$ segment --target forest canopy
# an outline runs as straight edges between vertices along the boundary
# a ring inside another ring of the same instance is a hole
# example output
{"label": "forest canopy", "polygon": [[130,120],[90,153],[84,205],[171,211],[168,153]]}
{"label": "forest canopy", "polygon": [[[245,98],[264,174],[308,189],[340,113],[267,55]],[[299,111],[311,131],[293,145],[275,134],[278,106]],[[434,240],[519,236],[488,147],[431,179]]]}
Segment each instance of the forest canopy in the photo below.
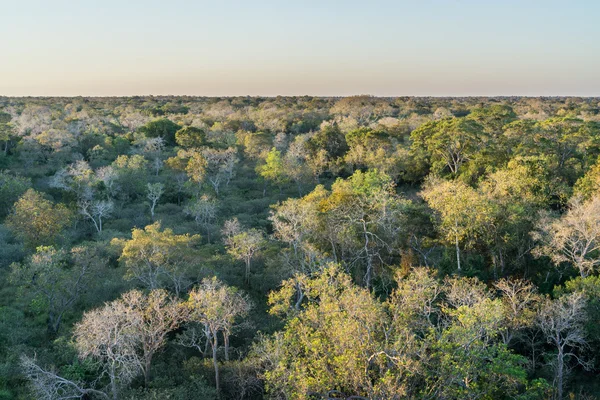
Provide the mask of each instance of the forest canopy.
{"label": "forest canopy", "polygon": [[600,260],[600,98],[551,97],[387,98],[363,95],[347,97],[244,97],[0,98],[0,363],[0,399],[361,399],[593,399],[600,391]]}

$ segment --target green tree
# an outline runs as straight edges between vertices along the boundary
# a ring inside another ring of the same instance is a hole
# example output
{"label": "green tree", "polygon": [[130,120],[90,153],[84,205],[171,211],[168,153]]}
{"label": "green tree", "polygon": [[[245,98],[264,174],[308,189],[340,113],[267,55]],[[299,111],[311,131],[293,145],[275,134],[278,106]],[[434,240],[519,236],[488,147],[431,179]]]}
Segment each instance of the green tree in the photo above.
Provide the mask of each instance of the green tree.
{"label": "green tree", "polygon": [[425,397],[458,399],[494,399],[518,395],[520,386],[527,384],[527,375],[524,367],[526,359],[509,351],[498,339],[503,320],[502,302],[498,299],[485,298],[471,305],[463,305],[456,308],[448,308],[445,313],[449,321],[448,325],[431,345],[431,357],[429,361],[426,382],[421,391]]}
{"label": "green tree", "polygon": [[266,156],[265,163],[256,167],[257,173],[266,180],[272,182],[279,187],[289,181],[285,166],[281,156],[281,152],[274,147],[273,147]]}
{"label": "green tree", "polygon": [[208,162],[202,154],[200,149],[195,148],[188,150],[179,150],[176,157],[172,157],[167,160],[167,165],[176,170],[185,171],[190,180],[201,187],[205,180],[207,172]]}
{"label": "green tree", "polygon": [[11,281],[26,290],[26,293],[39,296],[47,308],[48,314],[47,324],[48,332],[52,335],[57,334],[65,313],[74,307],[75,303],[80,297],[104,263],[92,249],[81,246],[73,248],[70,255],[65,251],[46,246],[40,246],[32,256],[23,264],[12,264]]}
{"label": "green tree", "polygon": [[489,203],[475,190],[461,181],[447,181],[431,177],[425,184],[421,195],[435,212],[438,219],[437,224],[442,239],[446,244],[454,245],[456,254],[457,268],[461,272],[461,248],[471,248],[482,234],[481,226],[488,224],[488,220],[491,216]]}
{"label": "green tree", "polygon": [[119,190],[114,191],[124,200],[134,200],[145,194],[146,189],[149,163],[142,155],[137,154],[133,155],[119,155],[112,164],[113,173],[117,176],[111,179],[117,180],[119,184]]}
{"label": "green tree", "polygon": [[15,129],[11,123],[12,117],[10,114],[0,111],[0,141],[4,142],[4,155],[8,155],[8,150],[15,135]]}
{"label": "green tree", "polygon": [[458,175],[461,166],[470,160],[486,146],[487,136],[483,131],[483,127],[473,120],[462,118],[447,118],[442,120],[425,123],[411,133],[412,147],[413,153],[422,153],[430,161],[433,172],[442,172],[447,170],[454,176]]}
{"label": "green tree", "polygon": [[138,132],[142,133],[148,138],[154,138],[159,137],[163,139],[164,141],[170,145],[174,145],[176,142],[176,132],[180,130],[180,126],[168,119],[164,118],[151,121],[144,125],[138,128]]}
{"label": "green tree", "polygon": [[584,200],[587,200],[596,195],[600,193],[600,156],[595,164],[580,178],[577,181],[574,186],[574,195],[580,197]]}
{"label": "green tree", "polygon": [[11,174],[5,171],[0,171],[0,217],[6,216],[17,200],[32,186],[31,179]]}
{"label": "green tree", "polygon": [[494,105],[486,107],[478,107],[472,110],[468,117],[483,126],[485,131],[491,135],[498,136],[502,134],[504,126],[516,120],[517,116],[512,107],[505,105]]}
{"label": "green tree", "polygon": [[205,145],[206,141],[206,132],[202,129],[190,126],[182,128],[175,133],[176,144],[184,148],[195,148],[200,147]]}
{"label": "green tree", "polygon": [[[345,254],[345,258],[339,257],[348,265],[358,265],[364,267],[363,282],[370,289],[378,261],[385,267],[385,261],[400,246],[404,233],[405,211],[410,204],[395,193],[395,185],[389,176],[377,170],[370,170],[364,173],[358,170],[349,178],[345,180],[339,178],[332,186],[330,195],[320,205],[320,210],[323,216],[323,223],[330,231],[333,241],[332,245],[340,248],[340,255]],[[331,251],[336,252],[335,247]]]}
{"label": "green tree", "polygon": [[323,148],[327,153],[327,157],[330,159],[335,159],[343,156],[349,148],[345,137],[338,125],[334,123],[335,124],[323,126],[308,142],[308,148],[312,153],[316,153]]}

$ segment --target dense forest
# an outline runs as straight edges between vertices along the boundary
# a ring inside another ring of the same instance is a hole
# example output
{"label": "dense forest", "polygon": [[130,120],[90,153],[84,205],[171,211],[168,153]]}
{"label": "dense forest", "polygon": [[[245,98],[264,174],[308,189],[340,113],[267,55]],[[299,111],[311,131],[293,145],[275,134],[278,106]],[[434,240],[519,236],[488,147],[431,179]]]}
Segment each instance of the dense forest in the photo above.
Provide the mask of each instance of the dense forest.
{"label": "dense forest", "polygon": [[426,399],[593,399],[600,390],[600,216],[600,98],[396,98],[236,97],[226,98],[152,96],[123,98],[0,98],[0,399]]}

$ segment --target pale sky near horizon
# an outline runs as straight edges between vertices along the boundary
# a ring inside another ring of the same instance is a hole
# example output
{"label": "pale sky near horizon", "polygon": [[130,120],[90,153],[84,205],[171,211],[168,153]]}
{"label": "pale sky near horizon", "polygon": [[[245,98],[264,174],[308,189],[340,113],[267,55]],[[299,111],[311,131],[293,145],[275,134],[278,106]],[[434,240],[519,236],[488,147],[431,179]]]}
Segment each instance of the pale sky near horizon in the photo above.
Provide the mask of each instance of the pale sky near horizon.
{"label": "pale sky near horizon", "polygon": [[237,1],[145,0],[79,0],[0,0],[0,96],[29,96],[190,95],[213,96],[242,95],[336,95],[367,94],[383,96],[554,95],[600,96],[600,0],[556,0],[416,0],[412,1],[254,0]]}

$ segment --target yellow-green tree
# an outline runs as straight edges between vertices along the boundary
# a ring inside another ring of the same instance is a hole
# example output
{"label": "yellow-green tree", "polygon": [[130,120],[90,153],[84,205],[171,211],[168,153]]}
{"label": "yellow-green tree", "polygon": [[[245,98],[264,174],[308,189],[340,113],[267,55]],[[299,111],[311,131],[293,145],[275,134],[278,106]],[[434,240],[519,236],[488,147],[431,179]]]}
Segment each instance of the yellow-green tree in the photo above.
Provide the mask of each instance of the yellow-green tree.
{"label": "yellow-green tree", "polygon": [[201,186],[204,182],[206,177],[208,163],[206,159],[202,154],[201,150],[197,148],[186,150],[180,150],[177,152],[177,156],[169,158],[167,161],[168,166],[176,170],[185,171],[191,181]]}
{"label": "yellow-green tree", "polygon": [[[311,392],[326,393],[332,390],[338,390],[350,395],[368,396],[374,392],[373,380],[376,369],[369,366],[378,361],[377,354],[380,349],[379,342],[384,335],[385,312],[381,304],[376,301],[368,290],[354,285],[351,278],[337,265],[331,264],[312,278],[303,275],[284,282],[280,290],[270,295],[271,313],[275,314],[288,315],[286,326],[281,334],[275,336],[267,346],[273,346],[274,352],[265,376],[268,390],[272,393],[282,392],[287,398],[308,399]],[[304,293],[305,301],[297,313],[294,308],[295,294],[298,286]]]}
{"label": "yellow-green tree", "polygon": [[266,180],[272,182],[281,188],[281,185],[289,181],[289,178],[286,173],[285,165],[282,159],[280,151],[273,147],[266,156],[264,164],[260,165],[256,168],[257,173]]}
{"label": "yellow-green tree", "polygon": [[200,235],[177,235],[170,229],[161,230],[160,221],[147,226],[143,229],[132,229],[132,238],[128,240],[113,239],[112,243],[123,248],[120,260],[124,262],[127,270],[125,277],[129,279],[135,279],[150,289],[155,289],[165,285],[165,280],[171,281],[171,285],[178,295],[188,283],[188,274],[193,273],[188,270],[194,267],[195,258],[197,254],[194,247],[200,240]]}
{"label": "yellow-green tree", "polygon": [[600,193],[600,157],[596,162],[585,174],[585,175],[578,179],[574,187],[574,195],[580,197],[585,200],[589,199],[596,194]]}
{"label": "yellow-green tree", "polygon": [[474,189],[461,181],[448,181],[434,178],[430,178],[425,184],[421,194],[428,204],[435,212],[438,218],[438,227],[443,241],[455,247],[457,265],[457,269],[461,271],[461,247],[470,248],[483,234],[481,227],[490,216],[489,205],[481,195]]}
{"label": "yellow-green tree", "polygon": [[38,192],[33,189],[28,189],[14,205],[12,214],[7,217],[6,222],[7,226],[12,230],[14,234],[24,242],[27,247],[33,249],[41,245],[49,245],[54,243],[62,231],[71,224],[73,217],[73,213],[66,207],[62,204],[55,204],[45,198]]}

